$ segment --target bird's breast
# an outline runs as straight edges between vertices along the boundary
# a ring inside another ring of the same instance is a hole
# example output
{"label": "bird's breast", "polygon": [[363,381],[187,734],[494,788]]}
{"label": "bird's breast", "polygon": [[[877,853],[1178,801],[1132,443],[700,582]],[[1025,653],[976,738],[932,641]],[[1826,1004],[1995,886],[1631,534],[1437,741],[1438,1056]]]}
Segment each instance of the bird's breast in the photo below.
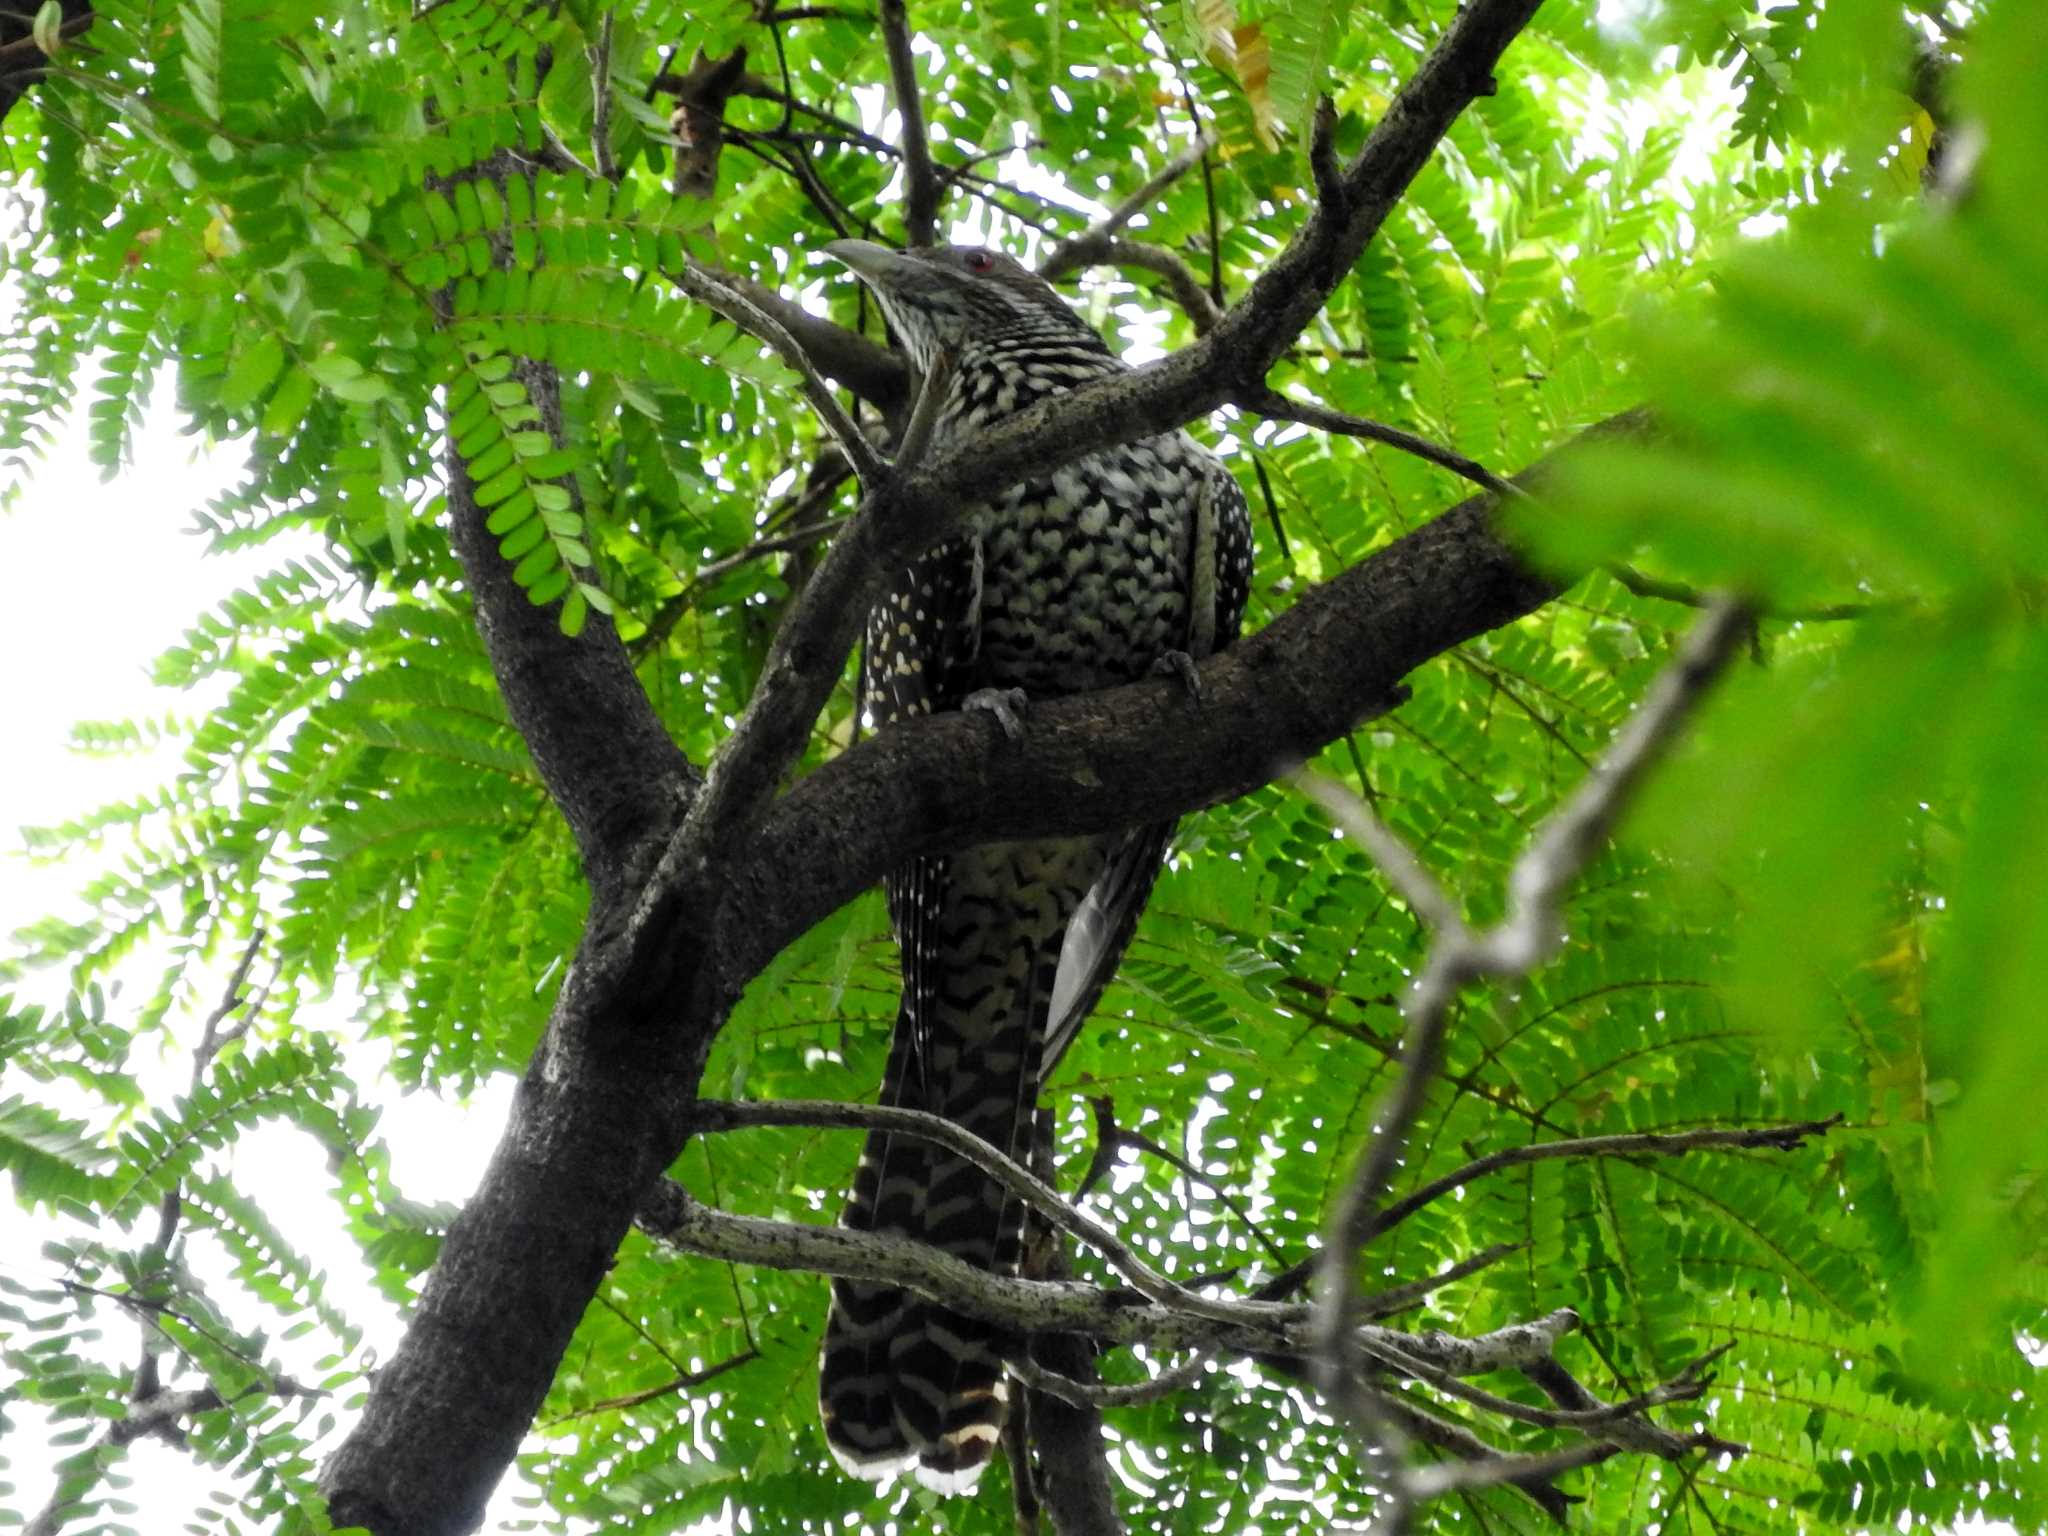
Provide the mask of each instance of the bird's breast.
{"label": "bird's breast", "polygon": [[1143,677],[1159,655],[1186,645],[1188,561],[1200,481],[1193,445],[1178,436],[1144,441],[1092,456],[1008,491],[970,522],[981,540],[983,567],[977,686],[1023,687],[1035,697],[1085,691]]}

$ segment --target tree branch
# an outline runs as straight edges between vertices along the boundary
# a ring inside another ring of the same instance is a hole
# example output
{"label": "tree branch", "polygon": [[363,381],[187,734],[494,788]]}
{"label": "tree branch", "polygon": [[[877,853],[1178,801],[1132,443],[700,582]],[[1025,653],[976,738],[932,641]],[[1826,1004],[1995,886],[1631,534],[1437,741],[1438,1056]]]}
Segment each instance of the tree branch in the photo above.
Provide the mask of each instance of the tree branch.
{"label": "tree branch", "polygon": [[[903,409],[909,396],[909,374],[901,359],[887,348],[810,312],[773,290],[745,276],[702,265],[697,270],[739,296],[779,324],[817,370],[892,417]],[[769,339],[745,320],[728,316],[755,335]],[[678,276],[669,272],[669,279],[681,286]]]}
{"label": "tree branch", "polygon": [[[1345,820],[1359,829],[1368,847],[1393,847],[1397,883],[1445,919],[1422,975],[1403,1002],[1409,1033],[1399,1076],[1374,1117],[1375,1133],[1333,1217],[1320,1262],[1312,1357],[1327,1395],[1356,1423],[1370,1454],[1384,1458],[1390,1479],[1378,1528],[1398,1536],[1406,1532],[1420,1495],[1407,1474],[1403,1436],[1361,1392],[1357,1348],[1383,1361],[1403,1362],[1406,1353],[1397,1344],[1391,1355],[1359,1337],[1358,1258],[1379,1224],[1379,1201],[1407,1148],[1409,1135],[1440,1064],[1453,1001],[1464,984],[1481,977],[1525,975],[1550,955],[1562,938],[1560,910],[1564,890],[1601,845],[1633,790],[1669,745],[1734,652],[1750,621],[1743,604],[1724,598],[1690,636],[1586,780],[1546,823],[1509,875],[1509,913],[1498,926],[1479,935],[1469,931],[1413,860],[1361,801],[1352,803]],[[1566,1311],[1544,1320],[1553,1329],[1536,1354],[1547,1362],[1557,1333],[1577,1323]],[[1482,1405],[1501,1412],[1504,1400],[1489,1399]]]}
{"label": "tree branch", "polygon": [[[535,606],[513,577],[513,564],[500,556],[466,467],[451,442],[444,456],[449,539],[461,564],[476,623],[513,724],[530,750],[549,795],[570,827],[597,900],[620,896],[637,880],[634,864],[645,839],[670,826],[699,777],[672,742],[634,672],[629,656],[610,622],[589,622],[576,637],[562,634],[557,605]],[[563,441],[559,383],[551,367],[523,362],[515,366],[552,441]]]}
{"label": "tree branch", "polygon": [[[817,769],[766,810],[732,879],[715,953],[725,957],[738,986],[793,937],[881,878],[905,856],[945,853],[970,841],[1107,831],[1141,821],[1177,816],[1265,785],[1387,705],[1402,677],[1430,657],[1531,611],[1562,589],[1558,582],[1530,571],[1492,530],[1493,497],[1473,497],[1301,598],[1275,622],[1201,665],[1203,703],[1196,709],[1171,679],[1038,704],[1022,741],[999,741],[985,720],[964,713],[929,717],[891,727]],[[1595,440],[1644,431],[1648,418],[1632,412],[1596,429]],[[1552,461],[1520,478],[1525,487],[1540,486]],[[785,878],[799,864],[810,873],[802,882]]]}
{"label": "tree branch", "polygon": [[1102,259],[1100,253],[1134,217],[1143,212],[1174,183],[1200,162],[1210,145],[1199,132],[1191,143],[1129,196],[1119,201],[1105,217],[1083,232],[1058,244],[1040,265],[1039,273],[1049,281]]}
{"label": "tree branch", "polygon": [[881,0],[879,13],[892,84],[892,94],[901,122],[901,143],[905,184],[904,220],[906,243],[913,247],[929,246],[934,242],[941,184],[932,163],[918,84],[910,30],[903,0]]}
{"label": "tree branch", "polygon": [[1198,1350],[1191,1358],[1143,1382],[1120,1385],[1105,1385],[1081,1381],[1048,1369],[1023,1355],[1008,1361],[1009,1371],[1033,1391],[1047,1393],[1071,1405],[1102,1407],[1135,1406],[1157,1401],[1187,1388],[1200,1379],[1208,1363],[1207,1353]]}
{"label": "tree branch", "polygon": [[889,477],[889,469],[856,423],[851,419],[825,383],[811,357],[779,319],[746,295],[685,258],[672,277],[686,294],[766,342],[801,378],[804,396],[869,493],[879,489]]}
{"label": "tree branch", "polygon": [[701,1100],[696,1107],[693,1126],[700,1131],[719,1132],[750,1126],[802,1126],[884,1131],[913,1137],[942,1147],[974,1165],[1054,1225],[1098,1250],[1140,1296],[1186,1314],[1232,1325],[1242,1324],[1246,1318],[1236,1303],[1218,1303],[1195,1293],[1152,1270],[1117,1232],[1071,1204],[1029,1171],[972,1133],[935,1113],[893,1107],[863,1106],[824,1101],[738,1102]]}
{"label": "tree branch", "polygon": [[1127,267],[1151,271],[1165,277],[1174,299],[1188,316],[1198,336],[1208,334],[1219,322],[1223,313],[1192,268],[1179,254],[1163,246],[1127,239],[1105,239],[1092,247],[1085,265]]}
{"label": "tree branch", "polygon": [[1517,494],[1513,485],[1470,458],[1413,433],[1363,417],[1354,416],[1314,402],[1297,400],[1266,387],[1249,393],[1237,403],[1245,409],[1268,418],[1291,421],[1327,432],[1378,442],[1434,464],[1482,488],[1506,497]]}

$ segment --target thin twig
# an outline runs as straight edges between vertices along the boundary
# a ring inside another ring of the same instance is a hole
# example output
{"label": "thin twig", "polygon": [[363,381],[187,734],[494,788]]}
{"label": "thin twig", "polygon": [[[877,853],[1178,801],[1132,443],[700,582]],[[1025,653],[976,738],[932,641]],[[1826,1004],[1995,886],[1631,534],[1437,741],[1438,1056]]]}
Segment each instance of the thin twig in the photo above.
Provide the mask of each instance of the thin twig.
{"label": "thin twig", "polygon": [[1221,321],[1222,312],[1192,268],[1179,254],[1163,246],[1129,239],[1109,239],[1090,246],[1082,265],[1128,267],[1151,271],[1164,277],[1175,300],[1188,316],[1197,335],[1205,334]]}
{"label": "thin twig", "polygon": [[872,492],[888,479],[888,466],[839,402],[808,355],[782,323],[754,301],[686,258],[671,277],[685,293],[769,344],[799,376],[805,396],[865,487]]}
{"label": "thin twig", "polygon": [[542,1421],[538,1427],[543,1429],[606,1412],[624,1410],[697,1388],[760,1357],[759,1349],[750,1346],[739,1354],[698,1371],[681,1374],[659,1385],[576,1408]]}
{"label": "thin twig", "polygon": [[917,79],[912,39],[903,0],[881,0],[880,17],[895,102],[901,123],[901,140],[905,177],[904,220],[907,244],[915,248],[933,244],[941,187],[932,162]]}
{"label": "thin twig", "polygon": [[1482,1458],[1441,1462],[1410,1470],[1405,1477],[1416,1500],[1422,1502],[1456,1492],[1532,1482],[1546,1483],[1566,1472],[1609,1459],[1622,1448],[1602,1442],[1589,1442],[1541,1454],[1496,1454]]}
{"label": "thin twig", "polygon": [[1663,1133],[1630,1133],[1527,1144],[1506,1148],[1479,1158],[1424,1185],[1383,1210],[1372,1222],[1367,1240],[1379,1236],[1439,1198],[1475,1180],[1505,1168],[1561,1158],[1657,1156],[1672,1156],[1698,1150],[1795,1150],[1813,1137],[1822,1136],[1843,1122],[1839,1113],[1824,1119],[1776,1126]]}
{"label": "thin twig", "polygon": [[1527,501],[1527,492],[1467,457],[1416,434],[1366,418],[1351,415],[1314,402],[1303,401],[1271,389],[1248,391],[1235,402],[1244,409],[1264,417],[1295,422],[1327,432],[1375,441],[1429,462],[1506,499]]}
{"label": "thin twig", "polygon": [[1207,139],[1198,133],[1193,142],[1125,199],[1120,200],[1101,220],[1056,246],[1040,265],[1039,274],[1049,280],[1105,259],[1100,254],[1132,219],[1147,208],[1171,185],[1199,163],[1209,147]]}
{"label": "thin twig", "polygon": [[1361,1315],[1376,1320],[1395,1315],[1418,1304],[1436,1291],[1479,1272],[1524,1249],[1528,1245],[1521,1243],[1504,1243],[1492,1246],[1433,1274],[1405,1284],[1386,1288],[1365,1295],[1360,1302]]}
{"label": "thin twig", "polygon": [[915,1137],[933,1143],[971,1163],[1057,1227],[1095,1248],[1141,1296],[1189,1315],[1227,1324],[1246,1322],[1242,1303],[1214,1300],[1195,1293],[1153,1270],[1115,1230],[1074,1206],[1029,1171],[963,1127],[929,1112],[882,1106],[858,1106],[825,1101],[777,1101],[758,1103],[704,1100],[695,1107],[695,1129],[711,1134],[751,1126],[796,1126],[874,1130]]}
{"label": "thin twig", "polygon": [[1282,1259],[1285,1252],[1230,1192],[1176,1152],[1144,1134],[1122,1127],[1116,1120],[1113,1100],[1106,1095],[1089,1099],[1097,1127],[1097,1148],[1076,1195],[1085,1195],[1113,1165],[1117,1149],[1128,1147],[1148,1154],[1167,1164],[1187,1179],[1203,1185],[1237,1218],[1276,1261]]}
{"label": "thin twig", "polygon": [[875,18],[866,12],[823,5],[803,5],[784,9],[774,9],[760,18],[763,23],[771,26],[803,20],[842,20],[869,23]]}
{"label": "thin twig", "polygon": [[[1716,594],[1685,584],[1651,576],[1624,562],[1613,562],[1602,568],[1626,589],[1635,595],[1702,609],[1712,605]],[[1879,614],[1899,611],[1910,605],[1902,600],[1874,601],[1787,607],[1758,605],[1758,616],[1785,622],[1848,622]]]}
{"label": "thin twig", "polygon": [[927,454],[936,428],[940,411],[945,402],[958,360],[950,349],[941,348],[934,355],[918,385],[917,395],[894,460],[896,472],[903,473],[915,468]]}
{"label": "thin twig", "polygon": [[1021,1352],[1006,1362],[1008,1370],[1033,1391],[1043,1391],[1074,1405],[1105,1407],[1135,1406],[1153,1402],[1187,1389],[1202,1377],[1208,1361],[1206,1352],[1199,1351],[1189,1359],[1146,1381],[1131,1384],[1109,1385],[1080,1382],[1042,1366]]}
{"label": "thin twig", "polygon": [[597,40],[591,51],[593,106],[592,153],[595,173],[607,181],[618,181],[619,173],[610,145],[610,120],[612,100],[611,60],[613,41],[615,11],[607,7],[601,21]]}

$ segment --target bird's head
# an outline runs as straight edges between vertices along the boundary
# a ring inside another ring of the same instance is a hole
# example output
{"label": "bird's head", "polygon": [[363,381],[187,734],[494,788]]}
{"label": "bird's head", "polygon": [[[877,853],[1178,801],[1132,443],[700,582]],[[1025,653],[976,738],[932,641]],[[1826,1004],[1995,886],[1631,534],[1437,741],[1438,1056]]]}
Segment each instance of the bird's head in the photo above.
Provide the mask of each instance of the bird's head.
{"label": "bird's head", "polygon": [[868,241],[849,239],[830,242],[822,249],[855,273],[874,293],[899,341],[921,372],[941,350],[957,354],[973,345],[1009,336],[1042,336],[1064,340],[1085,338],[1098,348],[1102,345],[1095,332],[1069,308],[1050,285],[1006,255],[986,248],[945,246],[898,251]]}

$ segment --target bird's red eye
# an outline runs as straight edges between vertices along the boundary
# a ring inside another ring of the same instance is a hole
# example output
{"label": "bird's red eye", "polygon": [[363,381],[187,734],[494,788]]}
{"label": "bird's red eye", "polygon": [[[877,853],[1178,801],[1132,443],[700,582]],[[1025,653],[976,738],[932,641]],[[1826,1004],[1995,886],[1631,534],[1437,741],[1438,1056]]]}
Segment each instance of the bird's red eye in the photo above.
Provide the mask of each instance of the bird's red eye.
{"label": "bird's red eye", "polygon": [[977,273],[986,273],[994,269],[995,263],[994,255],[986,249],[978,249],[969,253],[966,258],[966,265],[970,271]]}

